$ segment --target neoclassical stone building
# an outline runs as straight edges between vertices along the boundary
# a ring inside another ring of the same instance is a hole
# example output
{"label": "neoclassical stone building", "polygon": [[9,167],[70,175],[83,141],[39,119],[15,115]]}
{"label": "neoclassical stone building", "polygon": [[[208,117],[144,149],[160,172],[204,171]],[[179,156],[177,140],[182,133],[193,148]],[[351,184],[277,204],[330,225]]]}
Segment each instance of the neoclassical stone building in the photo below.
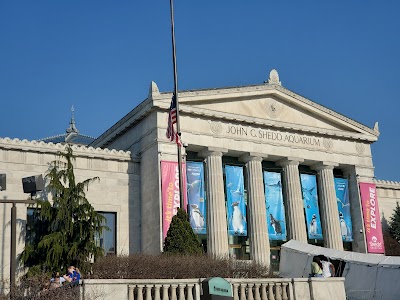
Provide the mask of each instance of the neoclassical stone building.
{"label": "neoclassical stone building", "polygon": [[[268,227],[272,223],[267,217],[265,179],[264,172],[280,173],[285,216],[285,220],[274,221],[273,229],[279,233],[280,227],[279,222],[285,222],[287,233],[286,240],[294,239],[336,249],[345,249],[360,252],[367,252],[364,221],[358,182],[376,183],[378,190],[378,200],[385,217],[389,218],[396,202],[400,197],[400,183],[375,180],[371,149],[370,145],[378,140],[379,134],[378,124],[370,128],[293,92],[282,86],[277,72],[273,69],[267,82],[259,85],[186,91],[179,92],[183,153],[184,161],[203,163],[205,175],[204,180],[207,234],[198,236],[209,253],[220,255],[233,255],[240,259],[251,259],[268,264],[277,259],[280,244],[284,242],[270,239]],[[116,253],[159,253],[163,246],[163,211],[161,161],[177,161],[177,147],[166,138],[167,119],[172,93],[159,91],[157,86],[153,81],[147,98],[113,126],[91,143],[90,147],[74,146],[77,156],[77,171],[81,179],[98,175],[102,180],[88,192],[89,199],[99,211],[114,212],[116,221]],[[0,173],[6,173],[8,180],[7,191],[1,193],[2,197],[25,199],[20,182],[22,177],[45,172],[48,163],[63,146],[51,144],[5,139],[0,139]],[[228,224],[234,216],[227,215],[227,194],[226,165],[239,167],[243,172],[246,207],[247,234],[242,236],[228,234]],[[301,181],[302,174],[315,175],[317,191],[308,191],[314,193],[315,205],[319,211],[323,239],[311,239],[307,232],[308,222],[305,215],[304,188]],[[339,222],[337,197],[335,193],[335,178],[347,179],[348,186],[352,239],[343,243],[341,227]],[[9,205],[0,204],[0,238],[3,244],[0,259],[3,277],[7,277],[8,268],[9,214]],[[19,220],[26,220],[27,210],[19,207]],[[19,244],[19,252],[25,247],[23,237]]]}

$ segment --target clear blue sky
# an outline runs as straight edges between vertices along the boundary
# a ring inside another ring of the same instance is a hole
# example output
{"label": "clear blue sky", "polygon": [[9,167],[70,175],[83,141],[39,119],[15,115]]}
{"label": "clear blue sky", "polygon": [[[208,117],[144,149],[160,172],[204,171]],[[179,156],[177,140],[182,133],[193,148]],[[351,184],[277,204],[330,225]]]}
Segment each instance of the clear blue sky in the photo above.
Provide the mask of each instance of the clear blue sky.
{"label": "clear blue sky", "polygon": [[[229,0],[207,1],[191,1],[175,0],[177,52],[178,56],[179,89],[188,89],[257,84],[267,79],[270,69],[276,68],[285,87],[371,127],[379,120],[381,136],[373,146],[373,157],[378,179],[400,180],[399,98],[400,90],[400,17],[400,1],[239,1]],[[124,1],[40,1],[0,1],[0,137],[35,139],[63,133],[69,122],[71,105],[75,105],[78,130],[85,134],[98,136],[146,98],[150,81],[154,80],[163,92],[173,88],[168,0]]]}

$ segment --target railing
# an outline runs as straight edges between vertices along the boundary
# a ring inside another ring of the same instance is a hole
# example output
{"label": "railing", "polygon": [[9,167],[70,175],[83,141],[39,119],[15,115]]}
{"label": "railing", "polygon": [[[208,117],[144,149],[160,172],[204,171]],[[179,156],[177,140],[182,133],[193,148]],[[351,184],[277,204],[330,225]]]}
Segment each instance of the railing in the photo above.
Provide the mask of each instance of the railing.
{"label": "railing", "polygon": [[[128,284],[128,300],[200,300],[201,280],[171,280],[160,282],[161,280],[154,282],[148,279],[146,283],[139,282],[136,284]],[[227,279],[232,283],[234,300],[293,300],[293,291],[291,279]]]}

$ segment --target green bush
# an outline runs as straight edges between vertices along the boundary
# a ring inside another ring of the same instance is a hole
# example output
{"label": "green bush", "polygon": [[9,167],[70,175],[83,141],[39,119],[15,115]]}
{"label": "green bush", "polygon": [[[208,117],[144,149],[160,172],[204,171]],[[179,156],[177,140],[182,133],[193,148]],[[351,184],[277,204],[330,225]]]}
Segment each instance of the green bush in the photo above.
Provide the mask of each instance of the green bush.
{"label": "green bush", "polygon": [[164,253],[169,254],[200,254],[203,252],[199,242],[191,227],[189,222],[187,213],[182,209],[178,209],[177,213],[172,219],[167,235],[165,239],[164,248]]}

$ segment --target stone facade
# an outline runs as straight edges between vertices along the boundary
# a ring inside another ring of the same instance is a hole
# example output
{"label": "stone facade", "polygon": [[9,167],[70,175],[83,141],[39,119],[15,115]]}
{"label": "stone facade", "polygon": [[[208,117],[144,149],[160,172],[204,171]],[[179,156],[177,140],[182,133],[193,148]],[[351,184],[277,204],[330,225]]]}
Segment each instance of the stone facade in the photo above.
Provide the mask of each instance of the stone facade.
{"label": "stone facade", "polygon": [[[72,146],[73,152],[76,157],[75,166],[75,174],[78,182],[95,176],[101,179],[91,185],[87,194],[87,198],[97,211],[116,213],[117,227],[116,237],[117,253],[122,254],[127,254],[135,251],[135,243],[139,237],[135,235],[135,224],[132,217],[133,211],[138,209],[139,189],[139,164],[133,162],[129,152],[79,146]],[[23,193],[22,183],[21,179],[32,175],[45,174],[49,167],[49,163],[55,160],[58,152],[65,149],[64,145],[14,139],[0,138],[0,167],[1,173],[5,173],[7,177],[7,189],[0,192],[0,241],[1,245],[0,256],[0,283],[9,281],[10,255],[10,231],[11,204],[1,204],[1,200],[5,199],[16,200],[26,200],[29,195]],[[25,243],[24,231],[27,217],[27,205],[17,204],[17,254],[23,250]],[[51,201],[51,194],[42,195]]]}
{"label": "stone facade", "polygon": [[[350,198],[354,240],[352,247],[354,251],[365,252],[366,248],[362,212],[358,187],[358,181],[372,182],[375,178],[370,145],[378,139],[379,134],[378,127],[370,128],[290,91],[282,86],[276,71],[267,83],[263,85],[179,92],[182,140],[187,146],[184,150],[205,162],[208,205],[208,222],[213,229],[208,234],[207,239],[209,248],[214,254],[227,255],[226,240],[226,222],[221,219],[224,214],[224,188],[222,184],[222,165],[225,158],[235,159],[248,167],[247,172],[261,169],[241,159],[250,153],[256,153],[262,163],[266,162],[274,164],[283,171],[285,197],[289,237],[306,241],[302,197],[299,179],[299,169],[305,167],[318,174],[321,214],[327,221],[337,219],[335,207],[336,203],[333,186],[333,173],[337,171],[350,180]],[[161,160],[176,160],[176,145],[169,142],[165,136],[171,93],[160,93],[153,81],[147,99],[97,139],[92,145],[131,151],[141,164],[141,214],[147,216],[141,220],[141,252],[156,253],[162,249],[161,189],[159,165]],[[249,222],[253,225],[250,234],[251,256],[261,262],[270,260],[259,254],[257,248],[262,244],[266,251],[270,246],[258,240],[266,234],[263,224],[253,219],[256,215],[249,212]],[[324,225],[325,238],[324,243],[327,247],[343,249],[338,226],[326,221]],[[254,179],[248,185],[250,197],[256,199],[263,195],[263,191],[251,191],[253,184],[260,188],[257,178],[261,175],[248,173]]]}
{"label": "stone facade", "polygon": [[[207,241],[209,253],[220,255],[228,255],[228,239],[222,164],[229,160],[244,166],[246,173],[248,198],[249,246],[250,258],[264,264],[270,264],[268,232],[266,228],[264,195],[262,172],[263,166],[267,164],[282,172],[282,176],[288,233],[288,237],[303,241],[307,239],[299,174],[305,169],[316,174],[318,179],[319,199],[326,247],[342,249],[343,245],[337,223],[336,201],[333,186],[333,179],[336,174],[348,179],[353,230],[352,251],[366,252],[366,246],[362,212],[358,187],[358,182],[375,182],[378,187],[378,197],[382,214],[388,218],[400,196],[400,183],[376,181],[370,145],[378,139],[379,133],[378,126],[370,128],[318,104],[283,87],[276,70],[268,82],[260,85],[192,91],[183,91],[179,93],[182,139],[185,146],[182,150],[184,158],[193,157],[205,164],[208,209],[207,213],[208,229]],[[159,92],[157,85],[153,81],[147,98],[91,144],[93,147],[73,146],[76,159],[76,173],[79,181],[97,175],[101,181],[93,185],[88,193],[88,199],[98,211],[117,212],[117,253],[160,253],[163,247],[162,230],[162,210],[160,160],[177,161],[177,146],[166,139],[168,111],[172,94]],[[27,195],[22,192],[21,177],[45,173],[49,162],[55,159],[57,152],[64,149],[64,145],[6,139],[0,139],[0,173],[7,173],[7,191],[0,192],[1,198],[26,199]],[[0,257],[1,280],[7,279],[9,270],[10,204],[0,204],[0,239],[2,246]],[[26,207],[19,205],[18,216],[21,225],[18,230],[19,235],[26,219]],[[22,237],[18,245],[18,253],[25,247]]]}
{"label": "stone facade", "polygon": [[381,180],[376,180],[377,189],[379,205],[382,222],[382,229],[386,231],[388,223],[390,223],[390,219],[393,214],[396,207],[398,201],[400,205],[400,182],[389,181]]}

